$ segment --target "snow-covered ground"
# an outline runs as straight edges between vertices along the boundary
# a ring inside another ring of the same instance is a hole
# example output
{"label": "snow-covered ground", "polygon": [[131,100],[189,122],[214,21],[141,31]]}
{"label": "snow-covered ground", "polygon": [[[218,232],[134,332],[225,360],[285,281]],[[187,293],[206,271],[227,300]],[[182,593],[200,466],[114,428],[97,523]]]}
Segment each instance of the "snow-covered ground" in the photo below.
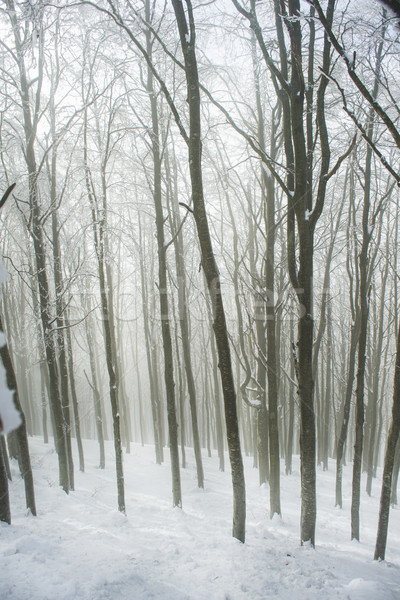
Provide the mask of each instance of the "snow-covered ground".
{"label": "snow-covered ground", "polygon": [[23,486],[16,464],[12,464],[13,478],[10,488],[13,525],[0,524],[0,600],[234,600],[301,599],[398,600],[400,596],[400,508],[392,508],[386,558],[383,563],[373,562],[381,480],[375,480],[372,497],[362,494],[361,521],[361,543],[350,542],[351,465],[344,469],[344,510],[334,509],[334,462],[328,472],[318,471],[318,509],[316,549],[299,546],[300,477],[298,460],[291,476],[281,478],[282,518],[269,519],[269,487],[258,487],[258,472],[252,468],[252,459],[246,459],[247,505],[247,540],[244,546],[231,537],[232,507],[230,473],[219,473],[217,458],[204,456],[206,490],[197,490],[193,456],[189,453],[189,467],[182,471],[183,510],[171,508],[170,465],[156,466],[152,447],[133,445],[131,454],[124,457],[127,516],[120,514],[116,508],[116,491],[112,444],[107,444],[107,468],[103,471],[97,468],[98,456],[97,443],[85,440],[86,474],[76,472],[76,491],[67,496],[57,485],[57,461],[54,449],[35,437],[30,443],[36,488],[38,517],[31,517],[25,510]]}

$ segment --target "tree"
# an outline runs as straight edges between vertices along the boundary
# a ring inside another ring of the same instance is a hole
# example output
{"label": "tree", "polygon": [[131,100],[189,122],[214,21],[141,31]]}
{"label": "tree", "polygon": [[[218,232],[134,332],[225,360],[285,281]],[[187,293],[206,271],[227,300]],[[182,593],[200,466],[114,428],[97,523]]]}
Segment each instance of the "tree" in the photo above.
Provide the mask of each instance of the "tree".
{"label": "tree", "polygon": [[59,391],[59,376],[54,333],[50,313],[50,288],[47,270],[46,248],[43,227],[43,216],[41,212],[38,178],[42,164],[38,167],[35,150],[38,125],[41,114],[41,95],[43,80],[43,73],[44,29],[40,14],[35,15],[36,19],[35,25],[38,39],[38,71],[33,108],[31,104],[31,96],[30,83],[27,76],[24,47],[25,37],[29,35],[27,31],[23,33],[18,18],[18,14],[13,0],[6,0],[6,4],[14,38],[15,50],[13,55],[19,74],[19,93],[21,98],[23,121],[24,147],[24,155],[28,172],[29,219],[27,224],[34,246],[40,305],[40,312],[47,364],[49,373],[50,404],[55,428],[54,434],[56,448],[59,460],[59,481],[66,494],[70,490],[69,474],[69,465],[65,434],[66,426]]}
{"label": "tree", "polygon": [[[107,201],[106,170],[114,147],[112,137],[112,123],[115,116],[115,104],[107,115],[104,147],[102,147],[102,138],[98,136],[102,156],[101,167],[101,199],[98,198],[88,159],[88,111],[86,107],[84,114],[84,128],[83,132],[84,142],[83,158],[84,162],[86,190],[91,212],[93,237],[96,254],[101,305],[101,309],[107,370],[109,382],[109,393],[112,413],[118,500],[118,510],[125,514],[125,491],[123,469],[123,461],[121,437],[121,420],[118,395],[119,383],[117,369],[117,360],[115,346],[114,320],[110,307],[106,269],[106,245],[105,238],[107,234]],[[92,91],[91,85],[86,92],[86,105]],[[110,96],[112,102],[112,92]]]}
{"label": "tree", "polygon": [[172,0],[179,31],[181,47],[184,59],[189,109],[189,135],[186,140],[188,147],[190,172],[192,191],[193,213],[200,245],[203,268],[211,298],[214,322],[213,327],[215,333],[224,398],[227,436],[232,473],[234,503],[233,526],[233,536],[243,542],[245,541],[245,515],[246,511],[245,484],[238,426],[235,389],[225,314],[221,290],[221,283],[212,244],[205,207],[202,174],[202,151],[200,105],[200,87],[196,54],[196,34],[192,3],[186,0],[187,15],[180,0]]}
{"label": "tree", "polygon": [[400,324],[397,336],[397,345],[393,396],[392,417],[389,432],[385,456],[382,483],[378,528],[374,556],[374,560],[384,560],[386,547],[388,529],[392,478],[396,447],[398,443],[400,431]]}
{"label": "tree", "polygon": [[[364,382],[366,358],[367,332],[369,309],[369,293],[368,289],[369,269],[369,261],[368,257],[373,228],[379,211],[379,204],[373,215],[370,214],[371,200],[371,171],[372,149],[369,144],[366,150],[363,206],[362,223],[362,240],[359,255],[360,289],[359,293],[360,327],[358,342],[358,357],[356,397],[356,436],[354,448],[352,500],[351,513],[351,539],[360,539],[359,523],[359,514],[362,454],[363,450],[364,406]],[[372,98],[376,99],[378,94],[385,27],[383,27],[382,37],[377,49],[376,62],[376,75],[372,94]],[[367,135],[369,139],[373,139],[374,129],[374,112],[371,106],[369,113],[369,121],[367,127]]]}
{"label": "tree", "polygon": [[[36,516],[36,507],[33,478],[29,450],[28,439],[25,418],[19,399],[16,379],[14,370],[7,344],[3,344],[3,340],[1,340],[0,355],[1,362],[5,372],[6,378],[6,382],[1,382],[2,387],[6,383],[7,387],[11,394],[14,406],[21,419],[21,423],[16,430],[16,435],[18,446],[18,459],[21,475],[24,479],[26,504],[32,515]],[[0,520],[11,524],[11,515],[8,491],[8,479],[5,461],[7,457],[4,454],[4,447],[1,443],[0,454]],[[3,195],[0,201],[0,209],[3,207],[16,184],[11,184]],[[0,337],[5,335],[2,318],[0,315]],[[4,435],[2,419],[0,413],[0,436]]]}
{"label": "tree", "polygon": [[[180,217],[177,187],[177,176],[176,165],[172,173],[168,152],[165,155],[167,178],[171,205],[170,209],[170,219],[172,222],[171,232],[172,231],[175,256],[177,285],[178,291],[178,316],[180,327],[183,359],[186,377],[189,399],[194,450],[196,463],[198,485],[199,489],[204,487],[204,473],[202,461],[199,434],[197,407],[197,398],[192,360],[190,333],[190,320],[188,308],[188,297],[186,275],[184,260],[184,242],[182,228],[184,224]],[[181,428],[183,432],[183,421],[181,418]],[[171,189],[173,182],[175,190]]]}
{"label": "tree", "polygon": [[[234,381],[226,321],[221,291],[221,283],[214,255],[205,207],[202,177],[200,99],[200,88],[195,47],[195,25],[191,1],[187,0],[188,20],[181,1],[172,2],[179,31],[181,47],[184,58],[184,68],[188,92],[189,114],[189,135],[185,130],[182,120],[165,83],[158,73],[147,52],[124,21],[111,0],[107,0],[111,11],[99,8],[105,12],[121,27],[125,30],[132,42],[145,59],[160,87],[167,101],[182,137],[187,145],[189,153],[189,163],[192,193],[193,211],[202,257],[202,264],[211,298],[214,322],[213,326],[215,334],[224,399],[227,436],[232,472],[234,503],[233,528],[233,536],[244,542],[245,538],[245,514],[246,510],[244,473],[241,453]],[[93,2],[84,2],[93,6]]]}
{"label": "tree", "polygon": [[[275,2],[275,18],[280,61],[279,69],[269,53],[257,15],[255,0],[251,0],[249,11],[236,0],[231,0],[236,8],[248,21],[254,33],[269,71],[277,94],[282,104],[283,118],[283,142],[286,156],[287,184],[283,183],[276,170],[274,161],[263,152],[258,152],[271,174],[286,193],[288,202],[287,231],[287,251],[289,276],[297,297],[299,309],[297,351],[297,374],[301,424],[300,444],[302,489],[301,542],[310,542],[313,547],[315,543],[316,500],[314,386],[312,364],[314,322],[313,311],[313,263],[315,227],[322,213],[328,180],[336,171],[348,153],[339,158],[335,167],[330,171],[330,147],[325,115],[325,96],[330,74],[330,41],[325,34],[320,81],[318,86],[315,111],[320,153],[320,167],[316,195],[313,199],[313,173],[314,139],[312,113],[313,103],[310,94],[314,86],[314,62],[315,56],[314,13],[310,15],[310,34],[308,50],[308,69],[306,74],[303,64],[303,34],[299,1]],[[335,2],[329,1],[327,21],[332,22]],[[290,61],[287,52],[284,33],[285,26],[290,42]]]}
{"label": "tree", "polygon": [[[148,64],[146,88],[149,98],[151,109],[151,126],[150,135],[153,164],[153,198],[156,217],[156,225],[158,264],[158,283],[161,325],[164,355],[164,374],[166,390],[168,423],[169,441],[171,460],[172,485],[173,493],[173,506],[182,506],[182,500],[179,464],[178,441],[178,429],[176,413],[175,394],[174,367],[167,283],[167,246],[165,242],[164,223],[164,217],[162,203],[161,170],[162,164],[158,113],[156,96],[154,90],[154,79],[152,70]],[[146,51],[150,61],[152,61],[152,43],[150,30],[146,30]],[[146,0],[145,5],[145,20],[150,23],[150,1]]]}

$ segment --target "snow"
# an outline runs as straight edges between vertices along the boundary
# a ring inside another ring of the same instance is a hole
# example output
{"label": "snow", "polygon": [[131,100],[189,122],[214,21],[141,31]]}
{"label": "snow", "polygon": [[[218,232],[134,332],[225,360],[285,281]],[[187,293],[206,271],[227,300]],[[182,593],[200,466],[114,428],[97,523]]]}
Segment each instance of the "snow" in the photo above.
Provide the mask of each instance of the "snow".
{"label": "snow", "polygon": [[93,441],[84,440],[87,473],[76,472],[76,491],[66,495],[57,485],[57,457],[51,445],[44,445],[38,437],[30,441],[39,516],[33,518],[25,509],[23,485],[16,463],[12,460],[13,481],[10,486],[13,525],[0,524],[1,600],[222,600],[338,600],[394,600],[400,598],[400,508],[391,509],[386,562],[373,562],[381,480],[375,479],[372,498],[362,493],[361,520],[361,543],[350,541],[351,465],[344,467],[344,506],[342,510],[333,507],[335,476],[333,460],[327,473],[318,469],[317,549],[299,546],[300,479],[298,459],[294,457],[294,474],[281,477],[283,518],[268,516],[269,494],[268,486],[258,486],[258,472],[252,468],[252,458],[245,457],[247,492],[247,539],[244,545],[231,537],[232,504],[230,474],[218,472],[218,458],[203,456],[206,479],[205,491],[197,489],[193,453],[188,449],[189,468],[182,470],[183,510],[171,507],[170,468],[168,464],[155,465],[153,447],[133,445],[131,454],[124,456],[127,516],[118,513],[112,443],[107,441],[107,469],[97,469],[98,445]]}

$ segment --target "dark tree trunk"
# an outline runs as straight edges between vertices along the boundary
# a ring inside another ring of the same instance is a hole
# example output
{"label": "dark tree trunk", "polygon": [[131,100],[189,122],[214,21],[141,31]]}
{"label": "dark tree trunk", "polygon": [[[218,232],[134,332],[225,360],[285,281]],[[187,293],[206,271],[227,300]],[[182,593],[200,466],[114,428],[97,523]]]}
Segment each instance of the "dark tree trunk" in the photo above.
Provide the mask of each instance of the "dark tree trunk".
{"label": "dark tree trunk", "polygon": [[212,365],[214,400],[216,424],[216,428],[217,448],[219,460],[219,470],[223,473],[225,466],[224,443],[223,425],[222,410],[221,405],[220,382],[218,379],[218,365],[214,334],[211,331],[210,345],[211,349]]}
{"label": "dark tree trunk", "polygon": [[7,473],[3,456],[3,450],[0,445],[0,521],[7,522],[5,523],[11,524],[11,516],[9,496],[8,480]]}
{"label": "dark tree trunk", "polygon": [[[294,417],[295,393],[294,386],[290,382],[289,401],[289,418],[287,436],[287,441],[285,455],[285,471],[286,475],[291,474],[292,472],[293,439],[294,435]],[[291,319],[290,328],[290,378],[292,383],[295,379],[295,358],[294,329],[293,322]]]}
{"label": "dark tree trunk", "polygon": [[2,448],[4,465],[6,471],[7,477],[9,481],[12,481],[12,477],[11,472],[10,463],[7,450],[7,445],[5,436],[0,434],[1,450]]}
{"label": "dark tree trunk", "polygon": [[376,543],[374,556],[374,560],[384,560],[386,547],[389,517],[392,477],[396,450],[398,444],[400,429],[400,324],[397,336],[397,345],[394,384],[392,415],[392,419],[389,432],[385,456],[380,505],[379,519]]}
{"label": "dark tree trunk", "polygon": [[91,313],[92,309],[90,298],[90,289],[87,281],[86,292],[83,296],[82,301],[87,315],[85,319],[85,330],[86,334],[90,368],[91,374],[91,383],[86,374],[86,377],[92,390],[93,396],[94,415],[95,419],[97,437],[99,445],[99,469],[105,469],[105,451],[102,406],[98,384],[98,378],[95,351],[96,353],[96,348],[95,337],[93,333],[93,325],[90,313]]}
{"label": "dark tree trunk", "polygon": [[336,456],[336,475],[335,498],[335,506],[342,508],[342,478],[344,459],[345,445],[347,440],[347,436],[350,417],[351,402],[353,390],[356,358],[360,328],[360,316],[358,308],[355,318],[355,320],[351,328],[350,339],[350,345],[348,361],[348,370],[343,411],[343,417],[339,437],[337,441]]}
{"label": "dark tree trunk", "polygon": [[188,142],[190,174],[192,188],[193,210],[201,250],[202,264],[211,298],[214,321],[213,325],[217,347],[224,399],[227,436],[232,472],[234,503],[233,526],[233,536],[244,543],[245,540],[245,528],[246,508],[244,472],[241,452],[235,390],[227,328],[221,290],[221,282],[213,250],[204,200],[202,174],[202,158],[200,99],[200,92],[195,47],[195,29],[191,1],[187,0],[188,14],[188,23],[181,0],[172,0],[178,26],[184,59],[188,96],[190,129]]}
{"label": "dark tree trunk", "polygon": [[113,350],[112,334],[111,329],[114,325],[109,312],[107,286],[105,267],[105,248],[104,244],[105,224],[104,205],[99,210],[91,178],[87,154],[87,114],[85,111],[84,130],[84,158],[86,187],[92,215],[92,225],[94,241],[94,246],[96,251],[99,281],[105,352],[109,383],[109,393],[113,425],[113,439],[114,443],[117,486],[117,502],[119,511],[125,514],[125,496],[122,447],[121,437],[120,414],[118,402],[118,381],[115,368],[116,360]]}
{"label": "dark tree trunk", "polygon": [[17,16],[13,0],[7,0],[7,7],[13,30],[20,77],[20,92],[22,101],[23,121],[25,140],[25,146],[24,153],[28,171],[30,221],[29,225],[34,247],[39,294],[41,322],[50,382],[49,388],[50,396],[50,405],[54,427],[55,444],[59,462],[59,482],[65,492],[69,493],[68,457],[65,436],[65,423],[59,391],[59,377],[55,342],[50,313],[50,288],[47,273],[46,247],[39,203],[39,196],[37,182],[37,169],[35,151],[35,145],[40,106],[40,96],[43,73],[43,32],[40,33],[38,44],[39,48],[39,73],[36,94],[36,103],[33,115],[31,110],[30,99],[31,93],[27,77],[24,59],[24,53]]}
{"label": "dark tree trunk", "polygon": [[150,400],[151,404],[153,428],[156,462],[158,464],[162,464],[163,460],[162,426],[160,420],[157,364],[153,359],[154,353],[152,350],[152,338],[148,310],[148,295],[145,274],[144,255],[143,257],[142,240],[139,247],[142,295],[142,304],[146,352],[150,389]]}
{"label": "dark tree trunk", "polygon": [[[191,350],[189,314],[187,302],[187,289],[186,274],[184,264],[184,252],[183,235],[181,230],[182,224],[179,213],[179,208],[177,200],[177,190],[171,191],[173,229],[176,270],[178,293],[178,308],[184,366],[185,370],[188,390],[195,459],[196,463],[197,479],[199,488],[204,488],[204,473],[201,454],[197,410],[197,398],[194,375],[192,365]],[[177,182],[176,164],[174,167],[174,176],[172,179],[168,156],[166,154],[166,164],[167,170],[170,174],[169,180]],[[181,428],[183,423],[181,419]]]}
{"label": "dark tree trunk", "polygon": [[400,437],[399,437],[396,444],[396,448],[395,452],[394,461],[393,473],[391,489],[391,499],[390,501],[393,506],[397,504],[397,485],[399,476],[400,466]]}
{"label": "dark tree trunk", "polygon": [[53,207],[52,214],[52,218],[54,277],[56,300],[56,330],[55,334],[61,387],[61,400],[65,425],[65,436],[67,451],[70,489],[74,491],[74,468],[72,452],[70,404],[69,379],[64,331],[64,304],[63,299],[64,289],[62,278],[61,249],[59,239],[59,230],[56,206],[55,173],[55,152],[53,157],[51,191]]}
{"label": "dark tree trunk", "polygon": [[74,365],[70,323],[67,317],[65,319],[67,348],[66,348],[69,379],[73,410],[74,416],[75,432],[78,449],[79,461],[79,468],[82,473],[85,469],[85,464],[83,446],[81,432],[81,427],[79,409],[79,404],[76,389]]}
{"label": "dark tree trunk", "polygon": [[367,462],[366,460],[367,477],[366,490],[368,495],[371,496],[372,484],[374,473],[375,443],[377,437],[377,423],[379,399],[379,383],[381,371],[381,365],[383,340],[384,313],[386,284],[388,272],[389,261],[387,261],[385,267],[385,271],[382,275],[381,286],[381,301],[379,309],[379,314],[378,331],[376,337],[377,342],[374,348],[372,349],[373,355],[371,363],[372,371],[372,384],[369,399],[369,428],[368,445],[366,449]]}
{"label": "dark tree trunk", "polygon": [[[180,476],[178,440],[178,429],[176,409],[173,353],[169,312],[169,304],[167,284],[167,265],[164,229],[164,218],[162,202],[161,173],[161,154],[159,125],[157,101],[153,86],[153,71],[148,67],[147,80],[147,90],[150,102],[152,126],[150,132],[153,163],[153,198],[156,216],[156,226],[158,261],[158,286],[160,307],[161,327],[164,355],[164,375],[166,391],[169,442],[171,463],[173,506],[182,507],[181,481]],[[151,32],[146,29],[146,48],[150,61],[152,56]],[[145,3],[147,21],[150,22],[150,1]]]}
{"label": "dark tree trunk", "polygon": [[[351,515],[351,539],[360,539],[360,530],[359,519],[361,475],[363,444],[364,412],[364,382],[366,359],[366,350],[369,309],[368,270],[372,268],[372,264],[369,265],[369,248],[371,240],[370,205],[372,150],[368,144],[366,154],[363,191],[364,189],[364,202],[362,220],[362,243],[359,258],[360,286],[360,333],[358,343],[358,362],[356,396],[356,420],[353,471]],[[378,94],[383,45],[383,39],[381,39],[377,52],[375,80],[372,96],[376,99]],[[373,139],[374,127],[374,111],[371,106],[367,130],[369,139]]]}
{"label": "dark tree trunk", "polygon": [[[29,450],[28,439],[24,414],[19,400],[18,393],[17,384],[13,367],[7,345],[3,345],[0,349],[0,357],[6,371],[7,383],[7,387],[13,394],[13,399],[15,407],[21,415],[22,423],[13,433],[14,433],[18,448],[17,456],[21,475],[24,481],[26,504],[32,515],[36,516],[36,507],[33,478]],[[4,332],[3,327],[2,320],[0,317],[0,332]]]}

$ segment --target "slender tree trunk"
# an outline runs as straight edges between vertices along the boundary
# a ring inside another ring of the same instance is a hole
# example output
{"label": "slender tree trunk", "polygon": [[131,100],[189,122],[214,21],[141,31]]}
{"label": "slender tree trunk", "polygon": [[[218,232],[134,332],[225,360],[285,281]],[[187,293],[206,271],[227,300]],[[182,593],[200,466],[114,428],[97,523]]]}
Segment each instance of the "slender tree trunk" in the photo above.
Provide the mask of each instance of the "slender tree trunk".
{"label": "slender tree trunk", "polygon": [[400,468],[400,436],[397,440],[394,459],[393,475],[392,479],[391,492],[391,499],[390,501],[393,506],[397,504],[397,485],[399,476]]}
{"label": "slender tree trunk", "polygon": [[138,332],[138,328],[136,328],[135,337],[135,343],[136,369],[137,383],[138,393],[139,415],[139,419],[140,436],[142,448],[145,444],[145,437],[146,430],[145,426],[143,406],[142,391],[142,378],[141,371],[139,363],[139,353]]}
{"label": "slender tree trunk", "polygon": [[[262,333],[266,338],[266,354],[264,355],[266,362],[268,413],[267,417],[268,427],[270,502],[270,514],[271,518],[276,514],[281,515],[280,496],[280,460],[278,414],[278,391],[276,327],[275,286],[275,232],[276,228],[275,219],[275,196],[276,192],[273,178],[262,165],[261,177],[262,183],[262,194],[266,204],[266,242],[265,265],[265,287],[266,294],[264,299],[266,303],[265,312],[265,329]],[[265,123],[261,100],[260,85],[255,46],[255,39],[252,35],[253,44],[253,68],[255,76],[258,135],[261,150],[266,151],[265,134]],[[271,138],[269,154],[274,161],[277,153],[277,135],[276,110],[272,110],[271,123]],[[265,422],[265,415],[260,414],[265,410],[263,406],[258,416]]]}
{"label": "slender tree trunk", "polygon": [[67,451],[69,475],[69,486],[72,491],[74,488],[74,468],[72,452],[71,431],[69,380],[66,349],[64,334],[64,304],[63,300],[64,288],[62,275],[61,252],[59,237],[59,229],[56,205],[57,200],[56,195],[56,163],[55,152],[53,152],[51,175],[51,199],[53,208],[51,216],[52,220],[53,261],[56,302],[56,323],[57,329],[55,334],[57,349],[59,370],[61,389],[61,400],[65,424],[65,436]]}
{"label": "slender tree trunk", "polygon": [[[256,277],[256,270],[253,257],[250,261],[253,278],[253,285],[257,287],[255,295],[255,325],[257,341],[257,383],[258,391],[257,398],[259,405],[257,413],[257,437],[259,480],[260,485],[270,481],[270,430],[274,426],[269,424],[269,415],[267,405],[267,369],[270,377],[273,377],[268,365],[267,350],[267,331],[271,334],[272,324],[267,325],[266,319],[271,318],[275,324],[274,301],[274,290],[269,288],[266,280],[267,276],[264,272],[264,264],[262,264],[260,277]],[[257,114],[257,134],[261,150],[266,151],[265,132],[265,124],[261,98],[259,62],[256,50],[256,41],[253,33],[251,37],[253,70],[255,86],[255,94]],[[269,179],[262,165],[261,176],[261,202],[270,206],[274,199],[266,198],[267,194],[274,193],[273,184]],[[269,279],[273,278],[273,270],[271,271],[270,264],[275,262],[273,254],[271,257],[263,256],[263,262],[268,270]],[[267,245],[270,245],[274,237],[274,230],[270,236],[268,221],[264,211],[264,216],[267,234]],[[271,398],[275,391],[276,385],[272,381]],[[270,510],[272,510],[272,499],[275,495],[270,493]],[[272,302],[272,310],[266,315],[267,308]],[[271,135],[271,146],[275,143],[274,135]],[[275,483],[275,479],[270,485],[272,490]],[[267,207],[268,216],[271,217],[271,212]],[[273,253],[273,246],[269,249]],[[268,283],[273,286],[273,281]],[[269,260],[269,268],[266,265]],[[268,388],[268,400],[269,398],[269,386]]]}
{"label": "slender tree trunk", "polygon": [[106,282],[104,267],[104,249],[102,240],[101,221],[100,225],[98,249],[98,264],[102,314],[105,339],[105,345],[106,361],[109,379],[109,386],[113,425],[113,433],[116,467],[117,486],[118,498],[118,510],[125,514],[125,497],[122,450],[120,420],[120,414],[118,404],[118,388],[114,365],[115,365],[115,358],[112,351],[111,324],[108,309]]}
{"label": "slender tree trunk", "polygon": [[111,328],[115,326],[111,320],[109,312],[107,286],[105,268],[104,225],[104,210],[99,210],[91,178],[87,154],[87,116],[85,112],[84,131],[84,156],[86,187],[92,214],[92,223],[94,242],[97,257],[102,319],[103,323],[104,341],[109,384],[109,391],[113,423],[113,433],[117,486],[117,502],[119,511],[125,514],[125,497],[121,435],[120,414],[118,403],[118,382],[115,369],[116,359],[113,353],[113,348]]}
{"label": "slender tree trunk", "polygon": [[[186,469],[186,454],[185,450],[186,440],[185,405],[185,392],[182,374],[182,369],[180,351],[178,337],[178,330],[175,326],[175,346],[176,362],[178,377],[178,394],[179,420],[180,443],[181,447],[181,467]],[[175,311],[174,300],[172,297],[172,303],[173,319],[175,323],[177,322]]]}
{"label": "slender tree trunk", "polygon": [[354,174],[352,170],[350,174],[350,196],[349,223],[347,235],[348,248],[347,253],[347,270],[349,275],[350,291],[350,302],[352,309],[352,316],[353,322],[351,327],[350,340],[350,345],[348,355],[348,365],[346,385],[342,413],[343,415],[336,450],[336,473],[335,496],[335,506],[342,508],[342,485],[343,465],[345,461],[345,449],[348,433],[350,417],[352,395],[353,391],[357,350],[360,332],[360,326],[361,322],[359,304],[359,272],[357,268],[355,275],[356,280],[354,285],[354,277],[351,268],[350,243],[353,236],[349,232],[352,225],[355,230],[354,214],[355,206],[355,189]]}
{"label": "slender tree trunk", "polygon": [[96,348],[95,336],[93,332],[93,324],[91,315],[92,307],[90,299],[90,291],[88,281],[87,281],[85,293],[82,299],[86,314],[85,323],[85,328],[91,375],[91,382],[87,379],[93,394],[93,401],[94,413],[97,437],[99,445],[99,469],[105,469],[105,451],[102,406],[99,392],[98,381],[97,367],[95,354]]}
{"label": "slender tree trunk", "polygon": [[272,177],[266,177],[265,171],[263,171],[266,179],[267,227],[266,270],[266,287],[267,293],[266,318],[267,348],[267,370],[268,392],[268,416],[269,438],[270,478],[270,517],[281,514],[280,493],[280,459],[278,413],[278,382],[277,371],[278,367],[276,351],[275,276],[275,221],[275,191]]}
{"label": "slender tree trunk", "polygon": [[370,238],[368,221],[369,217],[369,202],[365,202],[364,206],[363,227],[363,242],[359,260],[360,266],[360,333],[358,343],[358,362],[356,396],[356,421],[353,465],[351,523],[351,539],[360,539],[359,520],[360,492],[363,442],[364,412],[364,379],[366,356],[366,350],[368,315],[369,311],[368,306],[367,275],[367,255]]}
{"label": "slender tree trunk", "polygon": [[0,434],[1,449],[2,449],[4,465],[8,480],[12,482],[12,477],[11,472],[10,463],[7,450],[7,445],[5,436]]}
{"label": "slender tree trunk", "polygon": [[[367,145],[364,178],[364,201],[362,221],[362,229],[363,233],[361,249],[359,257],[360,281],[360,333],[358,343],[358,362],[356,396],[356,422],[353,467],[351,518],[351,539],[360,539],[360,526],[359,521],[361,474],[363,443],[364,411],[364,381],[366,358],[366,349],[369,308],[368,273],[368,257],[371,238],[370,207],[371,181],[372,150],[370,145]],[[382,38],[377,52],[377,62],[374,87],[372,96],[376,99],[378,94],[383,45]],[[374,112],[371,106],[367,128],[369,140],[373,138],[374,126]]]}
{"label": "slender tree trunk", "polygon": [[216,426],[217,448],[219,460],[219,469],[222,473],[225,468],[224,441],[223,428],[223,421],[221,412],[221,405],[220,382],[218,379],[218,363],[217,356],[214,333],[211,331],[210,343],[212,362],[212,371],[213,381],[214,399]]}
{"label": "slender tree trunk", "polygon": [[[294,395],[294,386],[290,384],[289,401],[289,418],[285,459],[285,471],[287,475],[292,473],[293,437],[294,439],[294,406],[295,402]],[[290,322],[290,377],[291,381],[295,381],[295,356],[294,330],[293,319]]]}
{"label": "slender tree trunk", "polygon": [[381,495],[378,527],[376,543],[374,556],[374,560],[384,560],[386,547],[388,529],[391,491],[392,478],[396,447],[398,445],[400,429],[400,324],[397,336],[397,344],[394,387],[392,413],[392,419],[389,432],[385,456]]}
{"label": "slender tree trunk", "polygon": [[[166,250],[164,230],[164,219],[162,201],[161,174],[161,155],[158,113],[156,96],[153,87],[153,73],[148,67],[147,78],[147,90],[150,102],[152,126],[150,132],[153,163],[153,198],[156,216],[157,247],[158,257],[158,284],[162,335],[164,355],[164,375],[166,390],[168,425],[172,483],[173,506],[182,507],[181,482],[180,478],[178,440],[178,429],[176,412],[175,389],[172,343],[167,282],[167,269]],[[150,60],[152,53],[151,32],[146,29],[146,47]],[[148,0],[145,5],[147,21],[150,22],[150,3]]]}
{"label": "slender tree trunk", "polygon": [[[152,341],[148,310],[148,297],[143,251],[142,247],[143,241],[141,241],[139,248],[142,296],[142,303],[144,330],[147,363],[150,389],[150,396],[152,415],[154,440],[156,460],[156,464],[162,464],[163,460],[163,449],[159,405],[158,381],[157,366],[153,360]],[[141,226],[139,220],[139,228]]]}
{"label": "slender tree trunk", "polygon": [[85,469],[85,464],[83,446],[81,432],[81,427],[79,409],[79,404],[76,389],[74,365],[71,332],[71,325],[68,318],[65,316],[66,336],[67,348],[66,348],[68,372],[74,417],[75,428],[75,432],[78,450],[79,460],[79,468],[82,473]]}
{"label": "slender tree trunk", "polygon": [[9,495],[8,479],[3,454],[3,449],[0,445],[0,521],[7,522],[5,523],[11,524],[11,515]]}
{"label": "slender tree trunk", "polygon": [[36,85],[36,101],[33,114],[30,103],[31,93],[26,72],[24,57],[24,52],[15,6],[13,0],[6,0],[9,16],[13,30],[20,80],[20,92],[22,104],[25,145],[24,154],[28,172],[30,221],[29,225],[34,247],[39,294],[41,322],[50,382],[50,405],[53,417],[55,444],[59,462],[59,482],[65,492],[69,492],[68,458],[65,435],[66,428],[59,391],[59,375],[57,367],[57,358],[54,335],[50,313],[50,289],[47,272],[46,247],[41,216],[37,179],[38,172],[36,163],[35,148],[36,135],[40,110],[40,98],[43,75],[43,31],[40,29],[38,44],[39,51],[38,64],[38,79]]}
{"label": "slender tree trunk", "polygon": [[385,271],[382,275],[381,286],[381,301],[379,311],[379,319],[377,337],[377,343],[373,350],[373,360],[372,358],[373,371],[371,391],[371,401],[369,427],[369,443],[367,447],[367,462],[366,466],[367,470],[367,477],[366,490],[368,495],[371,496],[372,482],[374,471],[375,443],[377,435],[377,416],[379,400],[379,379],[382,353],[383,341],[384,311],[386,286],[389,262],[388,260],[385,265]]}
{"label": "slender tree trunk", "polygon": [[[204,488],[204,473],[202,461],[199,434],[197,410],[196,389],[192,365],[190,335],[190,327],[189,314],[187,302],[187,289],[186,274],[184,264],[184,250],[183,237],[181,229],[182,225],[177,204],[177,191],[171,193],[172,209],[172,215],[174,223],[173,231],[177,281],[178,291],[178,308],[183,358],[188,390],[194,450],[196,465],[198,488]],[[168,157],[166,154],[166,164],[167,172],[171,173]],[[177,177],[176,168],[174,170],[174,177],[173,179],[176,183]]]}
{"label": "slender tree trunk", "polygon": [[[18,447],[18,462],[21,475],[24,481],[26,504],[32,515],[36,516],[36,507],[33,477],[30,458],[28,439],[24,414],[20,403],[18,394],[17,383],[13,366],[7,345],[0,347],[0,358],[5,370],[7,379],[7,387],[13,394],[13,399],[15,407],[21,415],[22,423],[14,432]],[[2,318],[0,318],[0,332],[4,333]],[[3,493],[6,493],[3,483]],[[4,466],[4,457],[2,460]],[[6,502],[6,497],[3,501]]]}
{"label": "slender tree trunk", "polygon": [[[47,402],[46,389],[48,389],[48,373],[47,366],[43,360],[40,361],[40,375],[41,397],[42,419],[43,440],[44,444],[48,444],[49,440],[48,437],[47,414]],[[47,385],[45,384],[47,380]]]}
{"label": "slender tree trunk", "polygon": [[325,399],[323,415],[324,415],[322,426],[322,435],[323,439],[322,450],[322,462],[324,471],[328,470],[329,445],[330,439],[329,440],[330,426],[330,409],[332,401],[332,368],[333,354],[332,356],[333,337],[331,301],[329,296],[327,306],[327,338],[326,369],[326,378]]}
{"label": "slender tree trunk", "polygon": [[202,158],[200,99],[200,91],[195,46],[195,28],[191,1],[187,0],[188,23],[181,0],[172,0],[179,31],[184,60],[188,95],[190,129],[188,141],[189,163],[192,190],[193,212],[200,244],[202,264],[211,298],[214,322],[213,327],[215,333],[224,398],[227,436],[232,475],[234,502],[233,527],[233,536],[244,543],[245,540],[245,528],[246,508],[244,472],[240,444],[235,388],[225,314],[221,290],[221,282],[213,251],[204,199],[202,175]]}

